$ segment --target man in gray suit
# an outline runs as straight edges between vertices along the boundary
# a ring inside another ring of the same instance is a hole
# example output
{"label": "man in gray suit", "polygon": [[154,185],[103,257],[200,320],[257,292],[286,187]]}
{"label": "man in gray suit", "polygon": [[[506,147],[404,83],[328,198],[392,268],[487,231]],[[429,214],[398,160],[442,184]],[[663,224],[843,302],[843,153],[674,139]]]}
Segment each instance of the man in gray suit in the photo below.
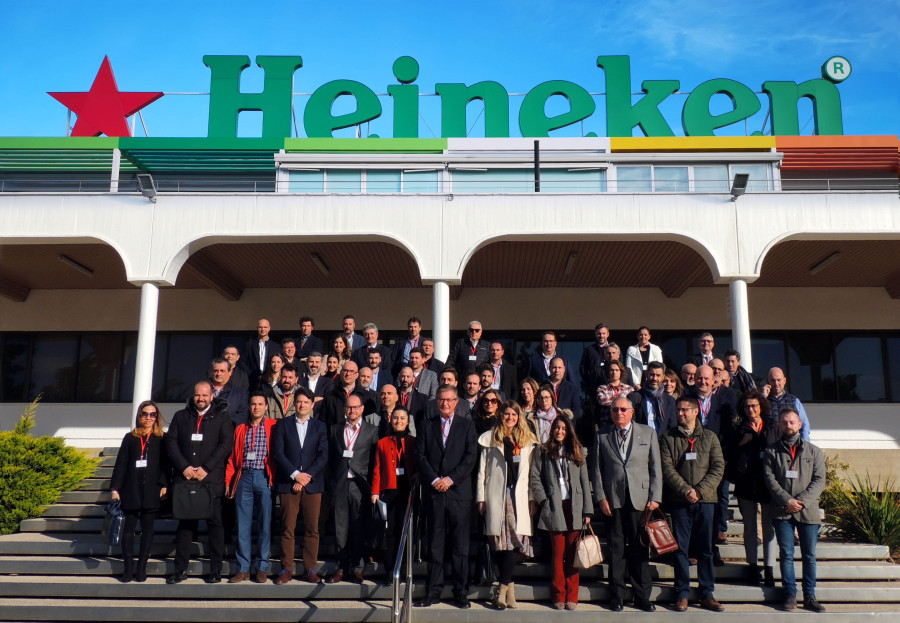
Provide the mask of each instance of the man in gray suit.
{"label": "man in gray suit", "polygon": [[410,350],[409,359],[409,366],[413,373],[415,390],[427,396],[428,400],[434,400],[439,383],[438,374],[424,367],[425,355],[421,347],[415,347]]}
{"label": "man in gray suit", "polygon": [[650,601],[651,582],[649,574],[648,549],[640,543],[640,516],[646,510],[656,510],[662,498],[662,476],[657,435],[653,428],[633,422],[634,409],[632,403],[624,396],[613,400],[610,411],[614,429],[598,435],[591,473],[597,504],[609,523],[609,580],[611,592],[610,610],[622,611],[625,592],[625,570],[627,564],[634,595],[634,606],[647,612],[655,612],[655,607]]}

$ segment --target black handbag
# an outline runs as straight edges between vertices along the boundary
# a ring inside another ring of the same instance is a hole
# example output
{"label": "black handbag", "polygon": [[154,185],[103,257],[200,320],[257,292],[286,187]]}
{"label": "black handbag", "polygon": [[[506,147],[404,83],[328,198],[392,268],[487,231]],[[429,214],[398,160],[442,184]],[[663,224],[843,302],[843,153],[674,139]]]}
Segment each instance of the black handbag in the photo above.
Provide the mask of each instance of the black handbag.
{"label": "black handbag", "polygon": [[124,513],[121,508],[121,504],[119,500],[113,500],[105,506],[105,515],[101,531],[101,535],[106,542],[111,545],[120,545],[124,531],[125,517]]}
{"label": "black handbag", "polygon": [[174,483],[172,490],[172,514],[176,519],[187,520],[209,519],[213,516],[214,506],[214,497],[211,485],[192,480],[188,480]]}

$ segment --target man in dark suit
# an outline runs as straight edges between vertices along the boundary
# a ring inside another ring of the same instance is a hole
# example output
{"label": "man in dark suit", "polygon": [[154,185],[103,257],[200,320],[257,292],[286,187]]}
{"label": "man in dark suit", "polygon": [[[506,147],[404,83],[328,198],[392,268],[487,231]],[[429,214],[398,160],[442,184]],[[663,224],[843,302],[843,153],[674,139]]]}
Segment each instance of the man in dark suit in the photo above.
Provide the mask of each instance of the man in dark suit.
{"label": "man in dark suit", "polygon": [[[534,378],[540,385],[549,382],[549,370],[552,359],[560,355],[557,354],[558,339],[557,334],[553,331],[547,331],[542,334],[541,345],[541,352],[530,356],[527,363],[525,376]],[[566,380],[570,382],[574,382],[574,377],[570,371],[571,367],[567,361],[563,359],[565,364],[566,372]]]}
{"label": "man in dark suit", "polygon": [[390,371],[383,365],[381,354],[378,350],[373,350],[369,352],[368,361],[368,366],[371,371],[373,379],[369,389],[377,393],[383,386],[393,384],[394,379]]}
{"label": "man in dark suit", "polygon": [[314,417],[319,418],[324,407],[324,398],[326,394],[332,387],[332,379],[322,376],[322,354],[317,351],[313,351],[307,357],[307,372],[302,375],[298,382],[298,386],[310,389],[314,395]]}
{"label": "man in dark suit", "polygon": [[597,451],[588,456],[593,456],[591,474],[594,493],[601,511],[607,518],[610,525],[609,540],[609,580],[611,593],[610,610],[621,612],[626,589],[625,580],[627,566],[633,589],[635,607],[648,612],[656,611],[650,600],[651,582],[649,572],[648,548],[640,543],[640,516],[646,510],[655,510],[662,499],[663,484],[658,440],[656,431],[650,427],[633,422],[634,407],[626,397],[613,399],[610,409],[613,427],[609,432],[599,433],[596,446]]}
{"label": "man in dark suit", "polygon": [[476,369],[481,364],[489,360],[488,343],[482,339],[482,324],[478,321],[470,321],[467,328],[467,337],[458,339],[448,355],[447,364],[452,366],[460,373]]}
{"label": "man in dark suit", "polygon": [[315,352],[323,353],[324,349],[324,345],[321,339],[313,335],[314,321],[312,317],[306,316],[302,316],[299,322],[300,328],[300,334],[295,340],[298,350],[297,357],[305,364],[306,360],[310,353]]}
{"label": "man in dark suit", "polygon": [[377,326],[373,323],[367,323],[363,328],[363,334],[365,341],[364,347],[353,350],[352,358],[357,364],[358,368],[367,367],[369,364],[369,352],[376,351],[381,354],[382,358],[381,364],[385,369],[390,370],[392,363],[392,357],[391,350],[378,342],[379,331]]}
{"label": "man in dark suit", "polygon": [[[185,409],[175,413],[164,440],[167,455],[174,472],[173,489],[191,479],[210,486],[214,497],[211,517],[207,518],[210,552],[210,572],[206,579],[207,583],[221,583],[221,570],[224,551],[224,531],[221,500],[225,493],[225,479],[226,463],[232,449],[234,427],[231,419],[225,412],[224,403],[213,397],[213,387],[209,381],[201,381],[194,386],[194,392]],[[193,535],[197,528],[198,520],[179,520],[176,535],[175,573],[166,579],[166,584],[176,584],[186,580]]]}
{"label": "man in dark suit", "polygon": [[313,418],[314,394],[309,388],[301,387],[294,392],[295,414],[278,422],[273,430],[272,456],[276,469],[276,490],[280,494],[282,531],[281,540],[281,556],[282,570],[275,580],[275,584],[282,585],[292,580],[294,567],[295,530],[298,514],[302,512],[304,529],[303,546],[304,580],[314,583],[321,581],[316,571],[318,557],[319,535],[318,528],[322,495],[325,489],[325,474],[328,458],[327,427],[320,421]]}
{"label": "man in dark suit", "polygon": [[407,322],[408,334],[406,338],[402,340],[398,340],[392,347],[392,357],[393,363],[390,369],[392,375],[396,377],[401,367],[409,364],[410,353],[411,349],[420,347],[422,339],[421,330],[422,325],[421,321],[418,317],[412,316]]}
{"label": "man in dark suit", "polygon": [[565,362],[562,357],[554,356],[550,363],[550,372],[548,382],[553,388],[556,398],[558,408],[571,410],[575,420],[580,420],[582,411],[580,395],[577,385],[565,378],[567,370]]}
{"label": "man in dark suit", "polygon": [[325,396],[321,417],[329,428],[344,422],[344,408],[347,398],[353,395],[358,396],[364,405],[364,415],[376,411],[376,406],[374,394],[365,390],[357,383],[360,374],[354,361],[346,361],[340,375],[340,383],[333,384]]}
{"label": "man in dark suit", "polygon": [[437,392],[439,418],[424,422],[416,443],[416,455],[419,474],[423,487],[423,510],[427,523],[427,536],[430,546],[425,597],[414,604],[420,607],[427,607],[439,601],[444,582],[444,553],[449,539],[453,582],[454,604],[461,608],[469,608],[468,591],[468,571],[469,527],[472,510],[473,487],[471,479],[477,456],[476,432],[472,421],[455,415],[455,409],[459,399],[455,388],[443,385]]}
{"label": "man in dark suit", "polygon": [[359,334],[355,332],[356,325],[354,315],[345,315],[342,320],[343,333],[350,344],[352,351],[356,351],[365,345],[365,339]]}
{"label": "man in dark suit", "polygon": [[641,389],[628,395],[628,399],[632,402],[635,410],[634,421],[641,424],[650,426],[656,430],[658,436],[662,437],[668,430],[677,427],[677,416],[675,412],[675,401],[673,397],[660,391],[660,387],[665,374],[665,364],[658,362],[650,362],[643,376],[643,383]]}
{"label": "man in dark suit", "polygon": [[254,389],[258,386],[260,376],[264,375],[268,369],[270,358],[280,352],[280,345],[269,337],[270,329],[270,322],[266,319],[259,319],[256,338],[249,340],[245,347],[244,354],[239,361],[239,365],[243,365],[248,377],[249,387]]}
{"label": "man in dark suit", "polygon": [[215,398],[219,399],[224,406],[225,413],[231,418],[235,428],[248,420],[248,391],[236,385],[232,382],[232,370],[229,362],[223,358],[216,358],[211,363],[209,371],[209,379],[213,387],[213,394]]}
{"label": "man in dark suit", "polygon": [[240,353],[236,345],[230,344],[225,347],[222,353],[221,357],[227,360],[230,365],[231,376],[230,383],[247,391],[249,396],[249,378],[245,369],[240,364]]}
{"label": "man in dark suit", "polygon": [[344,405],[345,423],[332,426],[329,436],[329,456],[330,490],[334,512],[335,530],[337,550],[338,571],[328,579],[328,583],[342,582],[346,578],[351,581],[360,583],[364,580],[363,542],[367,532],[365,522],[370,513],[370,476],[374,461],[378,435],[377,429],[363,419],[363,405],[359,396],[350,395]]}
{"label": "man in dark suit", "polygon": [[492,366],[494,373],[493,381],[490,388],[497,389],[509,400],[515,399],[517,394],[517,372],[515,366],[504,358],[505,352],[502,343],[495,341],[490,344],[489,353],[489,359],[488,363]]}
{"label": "man in dark suit", "polygon": [[579,370],[582,381],[582,388],[586,396],[595,396],[597,387],[608,382],[604,371],[607,361],[604,355],[604,350],[607,344],[610,333],[605,324],[599,322],[595,327],[595,342],[585,348],[581,359]]}
{"label": "man in dark suit", "polygon": [[427,369],[439,375],[445,366],[444,362],[434,357],[434,340],[430,338],[424,338],[422,341],[422,348],[424,355],[423,365]]}
{"label": "man in dark suit", "polygon": [[708,365],[714,359],[719,358],[719,355],[714,352],[714,339],[710,332],[704,332],[700,337],[698,341],[698,347],[700,352],[694,354],[691,358],[690,362],[697,366]]}

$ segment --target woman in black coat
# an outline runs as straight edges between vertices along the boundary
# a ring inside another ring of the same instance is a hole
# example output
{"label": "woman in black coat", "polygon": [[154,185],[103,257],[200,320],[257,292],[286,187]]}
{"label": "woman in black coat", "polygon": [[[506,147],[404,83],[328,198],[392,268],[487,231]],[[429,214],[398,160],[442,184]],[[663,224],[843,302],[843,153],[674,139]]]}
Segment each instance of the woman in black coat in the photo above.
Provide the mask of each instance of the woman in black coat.
{"label": "woman in black coat", "polygon": [[[160,507],[160,501],[166,494],[166,476],[163,467],[164,455],[162,442],[164,421],[156,403],[152,401],[145,401],[140,404],[135,419],[135,428],[123,438],[116,460],[110,487],[113,500],[120,500],[125,516],[125,521],[122,545],[124,571],[121,577],[121,582],[140,581],[146,581],[146,567],[154,537],[154,523]],[[133,566],[134,532],[139,516],[142,531],[138,563],[136,571]]]}

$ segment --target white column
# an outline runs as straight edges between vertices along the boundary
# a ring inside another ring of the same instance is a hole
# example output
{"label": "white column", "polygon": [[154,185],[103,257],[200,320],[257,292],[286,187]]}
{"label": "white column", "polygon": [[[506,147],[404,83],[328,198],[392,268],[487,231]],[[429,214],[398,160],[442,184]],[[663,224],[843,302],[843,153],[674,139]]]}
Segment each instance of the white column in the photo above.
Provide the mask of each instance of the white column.
{"label": "white column", "polygon": [[141,287],[141,300],[136,357],[136,365],[133,398],[133,408],[127,419],[128,429],[133,428],[134,416],[140,403],[151,398],[158,308],[159,294],[159,285],[151,282],[144,282]]}
{"label": "white column", "polygon": [[434,293],[433,298],[433,337],[435,345],[435,350],[434,357],[445,362],[449,352],[450,346],[449,342],[450,306],[449,284],[439,281],[434,283],[433,289]]}
{"label": "white column", "polygon": [[753,369],[750,336],[749,309],[747,294],[747,282],[742,279],[734,279],[730,284],[731,305],[732,313],[732,334],[733,348],[741,353],[741,365],[751,373]]}
{"label": "white column", "polygon": [[121,153],[119,148],[113,149],[111,169],[110,188],[110,192],[118,192],[120,171]]}

